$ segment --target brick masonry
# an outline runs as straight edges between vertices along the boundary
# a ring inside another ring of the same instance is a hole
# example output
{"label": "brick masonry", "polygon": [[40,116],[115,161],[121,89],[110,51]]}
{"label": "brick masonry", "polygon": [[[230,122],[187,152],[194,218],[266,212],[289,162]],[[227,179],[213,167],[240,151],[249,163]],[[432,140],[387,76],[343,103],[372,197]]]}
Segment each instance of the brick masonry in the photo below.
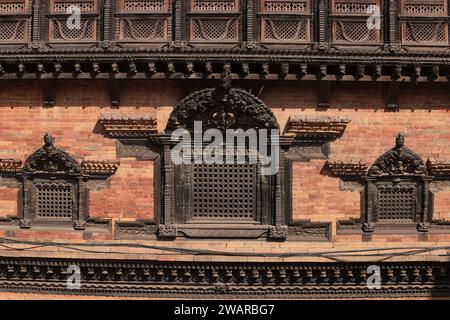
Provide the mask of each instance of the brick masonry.
{"label": "brick masonry", "polygon": [[[56,146],[66,150],[78,160],[112,160],[116,158],[115,141],[100,134],[95,126],[101,113],[146,114],[155,116],[158,121],[158,131],[162,132],[173,107],[187,94],[201,88],[215,86],[214,82],[196,81],[186,85],[181,82],[157,80],[148,81],[130,80],[121,82],[121,106],[117,108],[110,107],[107,82],[99,80],[62,80],[57,82],[55,89],[56,107],[43,109],[40,84],[36,81],[23,80],[11,82],[0,81],[0,158],[15,158],[23,160],[42,145],[42,135],[47,131],[56,137]],[[255,94],[260,93],[260,98],[273,110],[282,130],[290,116],[313,117],[320,116],[339,117],[351,120],[342,138],[331,144],[331,159],[360,159],[370,164],[385,151],[393,147],[395,135],[402,131],[406,138],[406,145],[425,159],[450,160],[449,95],[448,86],[431,84],[407,85],[400,88],[399,99],[400,112],[385,112],[387,83],[333,83],[331,90],[331,109],[317,112],[318,89],[314,84],[302,82],[265,82],[263,89],[254,84],[237,81],[233,84],[250,90]],[[308,162],[298,162],[293,165],[293,219],[331,222],[334,235],[336,220],[360,217],[360,197],[358,192],[342,191],[339,187],[339,179],[321,174],[325,160],[312,160]],[[92,217],[126,220],[143,219],[152,219],[154,215],[153,182],[153,162],[124,157],[116,174],[110,177],[110,189],[91,192],[89,210]],[[17,215],[17,189],[0,187],[0,216]],[[435,218],[450,219],[450,190],[435,194],[434,205]],[[16,232],[15,237],[47,239],[55,238],[55,233],[39,230],[21,230]],[[418,241],[417,236],[379,236],[376,240],[382,242]],[[361,241],[361,236],[346,236],[333,236],[333,241],[349,244]],[[74,231],[66,234],[58,233],[56,237],[71,240],[82,239],[82,233]],[[429,241],[450,241],[450,237],[445,235],[429,235]],[[113,235],[93,234],[93,240],[108,240]]]}

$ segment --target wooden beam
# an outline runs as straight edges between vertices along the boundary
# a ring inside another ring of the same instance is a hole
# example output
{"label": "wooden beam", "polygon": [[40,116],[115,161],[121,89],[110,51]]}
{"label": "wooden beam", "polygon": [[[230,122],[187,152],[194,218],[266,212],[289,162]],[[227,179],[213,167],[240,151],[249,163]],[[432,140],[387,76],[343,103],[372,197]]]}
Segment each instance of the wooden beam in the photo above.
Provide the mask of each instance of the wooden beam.
{"label": "wooden beam", "polygon": [[319,81],[319,91],[318,102],[317,107],[321,109],[326,109],[330,107],[331,89],[331,82],[329,81]]}
{"label": "wooden beam", "polygon": [[43,106],[46,107],[52,107],[56,105],[55,97],[54,92],[54,80],[42,80],[42,88]]}
{"label": "wooden beam", "polygon": [[116,107],[120,106],[120,90],[119,81],[113,76],[112,76],[109,81],[109,90],[110,94],[111,106]]}
{"label": "wooden beam", "polygon": [[398,96],[400,84],[400,82],[396,81],[391,81],[389,84],[387,99],[387,102],[385,111],[391,112],[395,112],[398,111]]}

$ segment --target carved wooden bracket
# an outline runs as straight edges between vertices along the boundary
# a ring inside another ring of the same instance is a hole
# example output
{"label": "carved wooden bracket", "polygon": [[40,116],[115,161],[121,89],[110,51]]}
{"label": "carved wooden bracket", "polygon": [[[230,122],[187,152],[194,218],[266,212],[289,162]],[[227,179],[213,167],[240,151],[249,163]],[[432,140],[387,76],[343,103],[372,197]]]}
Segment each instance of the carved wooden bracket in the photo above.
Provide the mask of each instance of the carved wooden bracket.
{"label": "carved wooden bracket", "polygon": [[150,134],[154,134],[157,133],[157,120],[151,116],[145,115],[132,115],[110,114],[102,114],[98,122],[103,128],[105,132],[109,137],[114,138],[146,137]]}
{"label": "carved wooden bracket", "polygon": [[285,128],[284,134],[296,136],[296,140],[316,140],[329,142],[340,138],[343,134],[347,125],[350,123],[350,120],[342,119],[334,119],[323,117],[312,119],[307,119],[294,116],[289,118]]}

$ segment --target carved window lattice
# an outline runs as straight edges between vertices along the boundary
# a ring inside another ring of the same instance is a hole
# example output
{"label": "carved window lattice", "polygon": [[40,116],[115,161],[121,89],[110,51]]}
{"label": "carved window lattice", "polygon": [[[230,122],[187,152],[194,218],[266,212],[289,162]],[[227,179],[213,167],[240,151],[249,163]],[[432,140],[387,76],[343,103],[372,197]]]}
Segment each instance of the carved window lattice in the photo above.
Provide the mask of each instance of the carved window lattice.
{"label": "carved window lattice", "polygon": [[378,4],[374,1],[368,2],[360,2],[340,1],[336,1],[333,8],[335,13],[367,13],[368,7],[372,5],[376,5]]}
{"label": "carved window lattice", "polygon": [[239,5],[237,0],[192,0],[190,8],[191,8],[191,11],[238,11],[239,9]]}
{"label": "carved window lattice", "polygon": [[447,38],[447,34],[446,30],[447,26],[445,23],[438,23],[440,24],[432,23],[418,23],[406,22],[404,25],[404,41],[409,42],[413,42],[424,43],[428,42],[437,43],[445,43]]}
{"label": "carved window lattice", "polygon": [[124,11],[166,11],[167,9],[167,1],[165,0],[155,0],[147,1],[149,0],[132,1],[124,0],[122,4],[122,7]]}
{"label": "carved window lattice", "polygon": [[236,19],[203,19],[199,18],[192,20],[192,30],[191,39],[198,41],[238,41],[238,23]]}
{"label": "carved window lattice", "polygon": [[119,41],[138,42],[163,42],[168,41],[171,25],[171,2],[168,0],[142,0],[138,1],[132,0],[120,0],[119,5],[119,9],[116,13],[115,21],[118,32],[116,37]]}
{"label": "carved window lattice", "polygon": [[267,0],[263,2],[263,12],[272,13],[278,13],[276,12],[285,13],[304,13],[309,12],[309,3],[306,1],[298,1],[294,0],[288,1],[279,1]]}
{"label": "carved window lattice", "polygon": [[16,1],[14,2],[0,2],[0,15],[5,14],[11,14],[24,12],[26,11],[27,3],[24,1]]}
{"label": "carved window lattice", "polygon": [[420,16],[425,15],[447,15],[447,5],[446,0],[429,0],[425,1],[413,0],[403,0],[401,7],[401,13],[409,15],[416,15]]}
{"label": "carved window lattice", "polygon": [[[377,44],[381,43],[381,29],[377,29],[375,28],[369,29],[368,24],[368,18],[373,14],[371,10],[375,6],[379,8],[381,15],[382,11],[382,4],[380,0],[332,0],[331,5],[331,25],[332,41],[337,43],[348,44],[360,43],[361,44]],[[380,22],[384,19],[380,16]],[[379,28],[383,28],[381,23]]]}
{"label": "carved window lattice", "polygon": [[[26,42],[28,38],[29,33],[30,19],[31,19],[29,1],[27,0],[0,0],[0,38],[0,42],[13,43]],[[1,18],[3,15],[6,18]]]}
{"label": "carved window lattice", "polygon": [[65,41],[92,41],[96,39],[96,21],[93,19],[81,19],[80,28],[69,29],[66,23],[66,19],[53,19],[50,23],[50,40]]}
{"label": "carved window lattice", "polygon": [[335,41],[352,42],[377,42],[378,38],[377,30],[374,29],[370,30],[367,27],[367,22],[349,22],[335,21]]}
{"label": "carved window lattice", "polygon": [[50,220],[64,220],[69,221],[73,220],[74,192],[72,184],[58,183],[37,183],[35,186],[36,190],[35,201],[35,211],[37,219]]}
{"label": "carved window lattice", "polygon": [[[448,44],[448,14],[447,1],[443,0],[433,0],[425,2],[414,0],[403,0],[401,3],[401,12],[398,18],[401,20],[402,38],[402,42],[405,44],[418,45],[444,45]],[[435,18],[431,20],[430,18]]]}
{"label": "carved window lattice", "polygon": [[241,17],[239,1],[237,0],[191,0],[189,3],[189,10],[188,14],[189,20],[189,37],[191,41],[202,42],[238,42],[240,39]]}
{"label": "carved window lattice", "polygon": [[310,40],[311,16],[310,1],[300,0],[260,0],[260,9],[259,13],[260,19],[261,41],[264,42],[286,43],[297,42],[309,42]]}
{"label": "carved window lattice", "polygon": [[388,185],[382,185],[377,187],[378,197],[378,202],[377,211],[378,221],[382,222],[385,221],[407,221],[411,222],[415,220],[416,204],[416,189],[414,185],[400,185],[396,186]]}
{"label": "carved window lattice", "polygon": [[22,41],[26,40],[27,21],[23,20],[18,20],[20,21],[4,21],[0,22],[0,41],[12,42],[15,41]]}
{"label": "carved window lattice", "polygon": [[254,220],[255,208],[256,165],[248,164],[215,164],[209,165],[201,164],[199,165],[193,165],[192,182],[192,211],[191,220],[205,220],[209,221],[222,220],[226,222],[239,221],[249,221]]}
{"label": "carved window lattice", "polygon": [[122,40],[165,40],[166,38],[166,19],[160,19],[156,18],[152,19],[121,19],[121,32]]}
{"label": "carved window lattice", "polygon": [[[95,41],[97,37],[98,9],[97,1],[91,0],[51,0],[49,8],[49,33],[48,35],[49,41],[62,42],[88,42]],[[81,14],[81,19],[79,28],[72,23],[68,23],[68,17],[72,15],[75,11],[66,11],[72,6],[79,7]]]}

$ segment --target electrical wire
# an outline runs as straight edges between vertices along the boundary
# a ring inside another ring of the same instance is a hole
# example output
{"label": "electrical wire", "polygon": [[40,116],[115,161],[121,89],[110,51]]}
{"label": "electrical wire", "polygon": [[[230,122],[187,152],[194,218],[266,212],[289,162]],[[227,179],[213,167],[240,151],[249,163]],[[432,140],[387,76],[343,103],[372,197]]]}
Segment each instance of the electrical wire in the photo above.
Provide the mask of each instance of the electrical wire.
{"label": "electrical wire", "polygon": [[[108,251],[83,249],[82,247],[130,247],[135,248],[150,249],[194,255],[236,256],[263,257],[276,257],[280,258],[297,257],[316,257],[330,259],[337,262],[350,262],[350,260],[344,258],[358,257],[370,257],[374,258],[381,257],[377,262],[383,262],[398,256],[411,256],[422,253],[428,253],[440,250],[450,250],[450,246],[428,247],[408,247],[376,248],[332,251],[314,252],[271,253],[238,252],[220,251],[204,249],[193,249],[141,244],[137,243],[120,243],[108,242],[98,243],[94,242],[90,243],[74,243],[68,244],[55,241],[41,241],[19,240],[10,238],[0,237],[0,246],[8,250],[20,251],[24,251],[47,247],[56,247],[89,253],[102,254],[112,254]],[[19,248],[12,246],[14,244],[30,245],[26,247]],[[394,250],[403,250],[402,252],[388,253]],[[448,254],[439,256],[450,256]],[[379,253],[384,251],[387,253]]]}

